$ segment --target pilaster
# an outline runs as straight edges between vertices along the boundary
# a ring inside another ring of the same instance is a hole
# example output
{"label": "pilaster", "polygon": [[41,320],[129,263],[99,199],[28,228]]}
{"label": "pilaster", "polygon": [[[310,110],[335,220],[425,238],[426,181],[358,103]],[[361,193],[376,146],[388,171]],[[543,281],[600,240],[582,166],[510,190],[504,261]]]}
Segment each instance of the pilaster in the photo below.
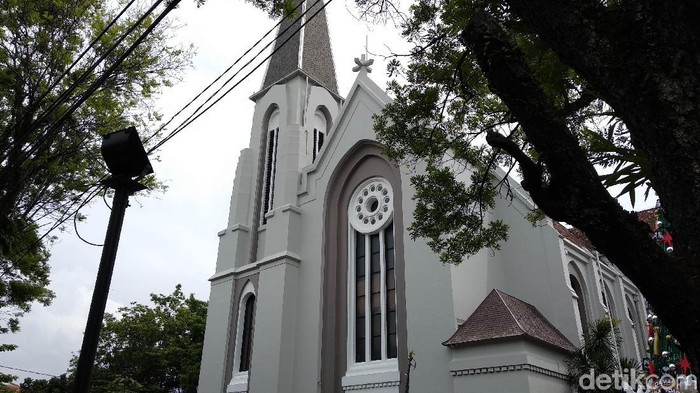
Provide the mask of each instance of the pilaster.
{"label": "pilaster", "polygon": [[258,262],[259,269],[259,283],[253,346],[253,352],[250,379],[250,392],[282,392],[293,391],[294,360],[298,288],[298,281],[300,258],[296,255],[289,253],[280,253],[264,259]]}
{"label": "pilaster", "polygon": [[249,220],[249,202],[252,195],[252,184],[254,169],[251,149],[247,148],[241,151],[235,177],[229,213],[228,228],[219,232],[219,246],[217,260],[216,273],[245,265],[249,262],[250,228],[247,224]]}

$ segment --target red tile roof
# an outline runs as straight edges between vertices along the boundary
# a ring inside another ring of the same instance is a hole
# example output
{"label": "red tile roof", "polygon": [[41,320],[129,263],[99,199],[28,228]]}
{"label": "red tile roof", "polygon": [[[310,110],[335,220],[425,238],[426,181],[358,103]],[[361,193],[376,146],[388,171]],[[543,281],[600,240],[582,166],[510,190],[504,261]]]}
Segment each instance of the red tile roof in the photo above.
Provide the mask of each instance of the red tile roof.
{"label": "red tile roof", "polygon": [[[578,246],[590,251],[596,249],[584,233],[578,229],[573,227],[569,228],[565,227],[561,222],[554,221],[553,226],[561,236]],[[650,229],[650,235],[652,230],[656,228],[657,214],[657,209],[654,208],[649,209],[637,212],[638,219],[647,224]]]}
{"label": "red tile roof", "polygon": [[575,350],[574,345],[560,332],[532,305],[498,290],[494,289],[484,300],[471,315],[443,345],[453,347],[487,341],[512,338],[522,338],[532,340],[549,345],[562,350],[569,351]]}

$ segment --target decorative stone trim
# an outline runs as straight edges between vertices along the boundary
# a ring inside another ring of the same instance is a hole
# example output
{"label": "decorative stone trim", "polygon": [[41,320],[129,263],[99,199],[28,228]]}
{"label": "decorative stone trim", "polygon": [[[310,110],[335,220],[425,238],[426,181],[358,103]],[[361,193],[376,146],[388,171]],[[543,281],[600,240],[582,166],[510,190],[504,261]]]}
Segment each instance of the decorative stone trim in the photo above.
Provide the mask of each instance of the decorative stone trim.
{"label": "decorative stone trim", "polygon": [[349,220],[352,227],[359,232],[365,234],[372,234],[383,229],[392,221],[393,213],[393,190],[390,183],[381,177],[375,177],[366,181],[356,188],[350,200],[348,211]]}
{"label": "decorative stone trim", "polygon": [[564,374],[538,366],[526,363],[521,364],[506,365],[456,370],[451,370],[452,377],[463,376],[470,376],[484,374],[501,373],[517,371],[528,371],[558,379],[567,380],[567,376]]}
{"label": "decorative stone trim", "polygon": [[298,206],[290,204],[287,204],[279,208],[282,212],[283,213],[290,211],[299,215],[303,214],[302,213],[301,209]]}
{"label": "decorative stone trim", "polygon": [[244,232],[250,232],[250,228],[242,224],[239,223],[234,225],[230,228],[231,232],[235,232],[239,231]]}
{"label": "decorative stone trim", "polygon": [[347,386],[343,386],[343,391],[361,390],[368,389],[372,389],[390,387],[399,386],[399,381],[390,381],[388,382],[383,382],[369,383],[354,385]]}
{"label": "decorative stone trim", "polygon": [[301,261],[301,257],[294,253],[288,251],[284,251],[279,253],[268,256],[260,260],[255,263],[257,267],[261,269],[284,262],[290,263],[298,267]]}

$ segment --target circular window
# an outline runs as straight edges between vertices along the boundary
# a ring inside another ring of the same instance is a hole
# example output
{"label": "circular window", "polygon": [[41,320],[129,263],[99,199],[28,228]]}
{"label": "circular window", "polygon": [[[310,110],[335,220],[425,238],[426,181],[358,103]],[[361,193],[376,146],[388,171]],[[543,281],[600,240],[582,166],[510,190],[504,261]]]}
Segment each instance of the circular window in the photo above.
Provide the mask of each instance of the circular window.
{"label": "circular window", "polygon": [[356,230],[362,233],[372,233],[382,229],[390,222],[393,214],[393,191],[391,185],[383,178],[376,177],[363,182],[355,191],[350,201],[350,205],[348,211],[352,227]]}

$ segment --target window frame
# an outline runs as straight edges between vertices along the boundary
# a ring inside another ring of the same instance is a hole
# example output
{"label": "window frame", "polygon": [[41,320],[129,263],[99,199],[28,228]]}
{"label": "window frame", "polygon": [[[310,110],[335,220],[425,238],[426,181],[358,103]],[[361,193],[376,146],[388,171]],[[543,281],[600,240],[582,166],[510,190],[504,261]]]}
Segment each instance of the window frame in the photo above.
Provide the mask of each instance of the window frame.
{"label": "window frame", "polygon": [[263,193],[261,207],[262,214],[261,221],[264,226],[267,222],[266,214],[274,209],[275,182],[277,169],[277,162],[279,146],[279,109],[277,109],[270,115],[265,133],[266,137],[266,141],[264,151],[265,156],[263,178]]}
{"label": "window frame", "polygon": [[251,296],[254,298],[252,304],[253,308],[252,313],[252,329],[249,342],[250,348],[250,355],[249,367],[252,363],[252,358],[255,324],[257,293],[253,284],[251,281],[247,281],[241,292],[240,298],[238,303],[238,307],[236,319],[236,328],[232,378],[227,388],[226,392],[246,392],[248,389],[248,384],[250,369],[244,371],[240,371],[241,363],[241,359],[245,312],[247,308],[247,303]]}
{"label": "window frame", "polygon": [[[396,252],[395,248],[396,238],[392,207],[391,216],[387,221],[377,228],[370,229],[364,228],[355,228],[352,224],[352,220],[348,219],[347,242],[348,267],[347,282],[347,368],[346,377],[380,371],[393,372],[398,370],[398,332],[394,333],[395,345],[395,357],[389,357],[388,350],[388,328],[387,267],[386,263],[388,251],[392,253],[393,259],[394,289],[394,326],[398,326],[398,303],[396,283]],[[379,249],[380,317],[381,322],[380,355],[378,359],[372,359],[371,292],[371,242],[373,235],[378,237]],[[359,235],[364,237],[364,308],[365,317],[364,324],[365,337],[364,342],[364,361],[357,361],[357,274],[357,241]],[[374,177],[359,184],[354,191],[347,209],[348,218],[356,212],[352,210],[355,195],[368,184],[379,180],[386,186],[391,187],[389,182],[382,178]],[[389,228],[392,232],[392,247],[387,249],[386,235]]]}

